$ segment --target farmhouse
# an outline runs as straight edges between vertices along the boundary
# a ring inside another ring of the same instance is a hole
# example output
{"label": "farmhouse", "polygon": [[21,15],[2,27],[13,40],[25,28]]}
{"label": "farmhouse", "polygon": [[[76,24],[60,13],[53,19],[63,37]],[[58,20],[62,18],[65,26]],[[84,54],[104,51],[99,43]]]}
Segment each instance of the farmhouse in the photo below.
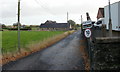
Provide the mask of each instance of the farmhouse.
{"label": "farmhouse", "polygon": [[46,22],[41,24],[40,27],[42,30],[69,30],[70,28],[70,24],[66,23],[56,23],[56,21],[47,20]]}
{"label": "farmhouse", "polygon": [[99,8],[97,16],[97,19],[102,18],[104,18],[104,8]]}

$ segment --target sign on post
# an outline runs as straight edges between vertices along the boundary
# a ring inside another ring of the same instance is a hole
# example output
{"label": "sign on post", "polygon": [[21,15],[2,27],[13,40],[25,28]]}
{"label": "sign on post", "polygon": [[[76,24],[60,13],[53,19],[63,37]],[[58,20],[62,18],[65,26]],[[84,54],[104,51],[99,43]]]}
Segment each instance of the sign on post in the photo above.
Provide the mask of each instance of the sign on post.
{"label": "sign on post", "polygon": [[84,34],[87,39],[88,46],[87,44],[88,48],[88,52],[90,60],[90,70],[92,70],[92,53],[91,49],[91,45],[90,41],[91,43],[90,39],[91,35],[91,31],[88,27],[84,32]]}
{"label": "sign on post", "polygon": [[86,29],[84,32],[84,34],[86,38],[90,38],[91,36],[91,30],[90,29]]}

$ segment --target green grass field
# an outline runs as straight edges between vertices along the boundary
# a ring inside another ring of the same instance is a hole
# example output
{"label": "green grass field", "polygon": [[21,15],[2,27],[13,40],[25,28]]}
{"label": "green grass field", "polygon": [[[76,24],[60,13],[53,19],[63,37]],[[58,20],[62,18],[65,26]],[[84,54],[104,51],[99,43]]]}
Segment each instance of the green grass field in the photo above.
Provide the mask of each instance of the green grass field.
{"label": "green grass field", "polygon": [[[40,41],[42,41],[46,39],[54,36],[58,34],[61,34],[65,31],[21,31],[21,48],[25,48],[26,46],[27,45],[32,43],[36,43]],[[3,31],[2,34],[2,53],[11,52],[17,51],[17,49],[18,43],[16,42],[18,42],[17,37],[17,31]]]}

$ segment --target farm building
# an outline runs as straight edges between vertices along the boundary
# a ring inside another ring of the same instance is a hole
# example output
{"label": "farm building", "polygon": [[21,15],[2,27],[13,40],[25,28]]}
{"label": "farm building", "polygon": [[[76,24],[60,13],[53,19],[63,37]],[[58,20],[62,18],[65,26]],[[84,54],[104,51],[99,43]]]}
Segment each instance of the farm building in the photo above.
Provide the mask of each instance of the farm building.
{"label": "farm building", "polygon": [[42,30],[69,30],[70,28],[70,24],[66,23],[56,23],[56,21],[52,21],[48,20],[46,22],[41,24],[40,27]]}

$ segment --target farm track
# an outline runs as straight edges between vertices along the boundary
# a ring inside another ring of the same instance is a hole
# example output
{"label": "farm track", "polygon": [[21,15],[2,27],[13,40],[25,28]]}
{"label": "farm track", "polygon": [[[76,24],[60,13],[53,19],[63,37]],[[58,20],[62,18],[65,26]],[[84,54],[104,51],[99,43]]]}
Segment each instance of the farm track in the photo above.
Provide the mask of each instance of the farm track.
{"label": "farm track", "polygon": [[80,31],[76,31],[78,32],[75,32],[71,35],[70,35],[64,39],[53,45],[41,51],[39,51],[28,56],[13,62],[11,62],[7,64],[2,67],[3,70],[84,70],[84,62],[82,56],[80,52]]}

